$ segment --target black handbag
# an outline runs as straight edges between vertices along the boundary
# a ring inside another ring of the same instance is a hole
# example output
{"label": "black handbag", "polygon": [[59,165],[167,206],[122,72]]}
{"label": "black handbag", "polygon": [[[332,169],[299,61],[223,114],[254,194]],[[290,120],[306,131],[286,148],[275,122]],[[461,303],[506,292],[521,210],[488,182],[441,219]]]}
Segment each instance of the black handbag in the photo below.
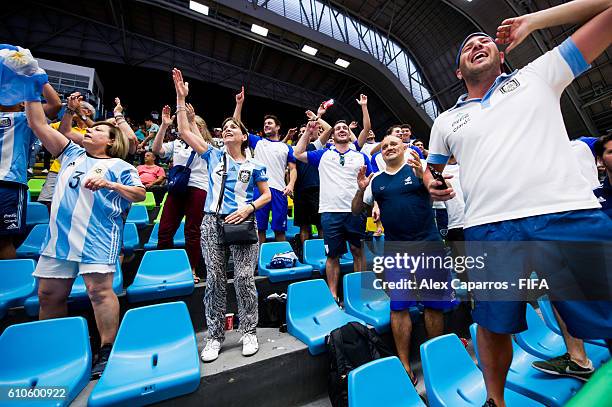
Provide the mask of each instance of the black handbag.
{"label": "black handbag", "polygon": [[218,215],[222,204],[227,176],[227,160],[226,153],[224,153],[223,157],[222,180],[216,214],[218,223],[222,231],[222,243],[226,245],[249,244],[257,243],[258,241],[257,231],[255,227],[255,219],[253,214],[239,224],[229,224],[224,221],[225,215]]}
{"label": "black handbag", "polygon": [[174,194],[184,194],[187,190],[188,184],[190,177],[191,171],[190,166],[195,156],[196,152],[193,150],[185,166],[181,165],[176,165],[171,168],[168,172],[168,192]]}

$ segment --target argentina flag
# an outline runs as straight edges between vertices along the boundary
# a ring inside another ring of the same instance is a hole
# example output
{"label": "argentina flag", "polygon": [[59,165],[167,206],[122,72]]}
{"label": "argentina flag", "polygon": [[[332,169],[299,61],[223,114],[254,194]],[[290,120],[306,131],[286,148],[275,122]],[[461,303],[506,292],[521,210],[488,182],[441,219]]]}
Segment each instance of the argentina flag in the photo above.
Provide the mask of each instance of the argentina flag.
{"label": "argentina flag", "polygon": [[43,85],[48,82],[48,77],[44,70],[40,68],[28,49],[5,44],[0,44],[0,105],[7,106],[12,106],[25,101],[40,101]]}

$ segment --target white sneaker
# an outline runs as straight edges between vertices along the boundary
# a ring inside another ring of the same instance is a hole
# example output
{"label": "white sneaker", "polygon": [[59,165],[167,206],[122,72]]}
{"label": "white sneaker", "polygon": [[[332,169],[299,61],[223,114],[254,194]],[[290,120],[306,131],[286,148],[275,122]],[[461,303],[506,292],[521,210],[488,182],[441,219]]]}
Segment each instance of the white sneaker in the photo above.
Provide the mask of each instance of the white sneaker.
{"label": "white sneaker", "polygon": [[27,172],[29,175],[33,175],[34,173],[33,169],[31,168],[29,168],[28,167]]}
{"label": "white sneaker", "polygon": [[47,169],[43,169],[42,172],[44,174],[48,174],[49,172],[49,170]]}
{"label": "white sneaker", "polygon": [[243,344],[242,355],[245,356],[250,356],[256,353],[259,349],[258,342],[256,335],[247,333],[242,336],[240,340]]}
{"label": "white sneaker", "polygon": [[205,346],[200,355],[203,362],[210,362],[216,360],[218,357],[221,346],[221,343],[217,340],[211,339],[207,339]]}

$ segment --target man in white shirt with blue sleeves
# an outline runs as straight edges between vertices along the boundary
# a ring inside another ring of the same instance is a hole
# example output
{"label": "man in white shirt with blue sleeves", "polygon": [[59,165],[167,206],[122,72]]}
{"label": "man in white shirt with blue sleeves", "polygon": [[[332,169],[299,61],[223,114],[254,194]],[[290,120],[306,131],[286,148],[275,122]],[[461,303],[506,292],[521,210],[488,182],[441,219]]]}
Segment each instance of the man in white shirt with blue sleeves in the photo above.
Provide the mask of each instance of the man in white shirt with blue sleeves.
{"label": "man in white shirt with blue sleeves", "polygon": [[[461,184],[465,197],[465,237],[467,241],[611,241],[612,222],[601,212],[589,186],[581,175],[571,150],[558,102],[564,89],[596,59],[612,42],[612,4],[608,1],[578,0],[550,9],[504,21],[498,29],[498,43],[510,43],[509,51],[535,30],[557,25],[588,21],[563,43],[523,68],[510,74],[501,72],[504,57],[491,37],[483,33],[474,33],[467,37],[461,46],[457,58],[457,77],[465,81],[468,93],[460,98],[456,105],[438,117],[432,128],[427,170],[424,181],[435,200],[452,199],[454,192],[432,177],[430,167],[441,172],[450,156],[454,155],[460,165]],[[512,334],[526,330],[525,301],[479,301],[476,293],[476,302],[472,317],[478,324],[478,349],[487,391],[486,406],[504,406],[504,391],[505,379],[512,360]],[[609,301],[557,301],[555,305],[571,334],[580,338],[605,338],[609,343],[612,336],[612,308]],[[512,267],[504,266],[509,279],[522,277],[524,265],[522,252],[505,258]],[[601,276],[601,284],[606,285],[606,276]]]}

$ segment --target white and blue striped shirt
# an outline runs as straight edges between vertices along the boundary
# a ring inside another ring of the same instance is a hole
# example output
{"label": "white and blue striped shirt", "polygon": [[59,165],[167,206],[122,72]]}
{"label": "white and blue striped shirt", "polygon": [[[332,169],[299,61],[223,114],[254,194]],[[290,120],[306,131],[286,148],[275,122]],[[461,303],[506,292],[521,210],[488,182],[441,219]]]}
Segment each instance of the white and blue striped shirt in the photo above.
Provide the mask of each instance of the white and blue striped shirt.
{"label": "white and blue striped shirt", "polygon": [[129,186],[143,186],[136,170],[133,166],[118,158],[101,159],[89,156],[84,149],[70,142],[59,157],[61,165],[52,202],[49,226],[41,254],[58,259],[95,264],[115,264],[122,245],[123,218],[131,203],[114,191],[103,189],[94,192],[83,187],[85,181],[90,178],[104,178],[109,181]]}
{"label": "white and blue striped shirt", "polygon": [[[257,182],[269,180],[266,174],[266,167],[253,159],[248,159],[242,163],[237,163],[227,153],[227,177],[225,186],[225,190],[219,214],[227,215],[235,211],[239,208],[253,202],[253,192]],[[204,211],[206,213],[216,213],[222,181],[223,157],[224,151],[218,149],[210,146],[207,151],[201,154],[201,158],[207,162],[209,171],[209,189],[206,200]]]}
{"label": "white and blue striped shirt", "polygon": [[14,182],[22,184],[27,184],[27,168],[30,149],[36,138],[33,132],[28,126],[26,116],[24,112],[0,112],[0,181]]}

